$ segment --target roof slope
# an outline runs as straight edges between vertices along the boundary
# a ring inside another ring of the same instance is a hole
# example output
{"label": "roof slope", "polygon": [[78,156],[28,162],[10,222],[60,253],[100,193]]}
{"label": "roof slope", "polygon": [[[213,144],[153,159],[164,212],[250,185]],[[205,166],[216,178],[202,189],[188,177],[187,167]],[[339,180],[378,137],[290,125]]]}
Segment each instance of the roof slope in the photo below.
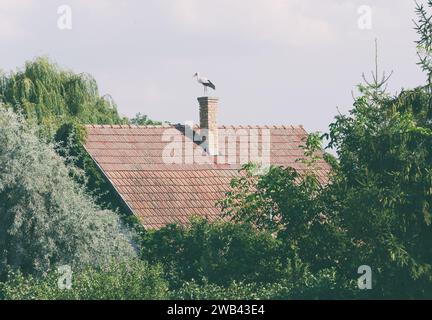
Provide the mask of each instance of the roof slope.
{"label": "roof slope", "polygon": [[[215,202],[223,197],[228,190],[231,179],[239,174],[238,170],[242,164],[251,160],[264,159],[263,155],[267,155],[267,163],[273,165],[290,166],[297,170],[304,170],[304,164],[295,161],[304,155],[301,147],[307,134],[302,126],[219,126],[219,149],[220,157],[208,156],[198,142],[194,142],[183,125],[167,126],[93,125],[86,126],[87,136],[85,147],[88,152],[97,163],[120,195],[133,212],[142,222],[145,228],[159,228],[170,223],[188,223],[190,216],[198,215],[213,219],[221,212],[215,207]],[[318,174],[324,178],[328,171],[328,165],[322,162]],[[177,152],[170,152],[166,147],[171,143],[177,143]],[[200,129],[195,127],[194,132]]]}

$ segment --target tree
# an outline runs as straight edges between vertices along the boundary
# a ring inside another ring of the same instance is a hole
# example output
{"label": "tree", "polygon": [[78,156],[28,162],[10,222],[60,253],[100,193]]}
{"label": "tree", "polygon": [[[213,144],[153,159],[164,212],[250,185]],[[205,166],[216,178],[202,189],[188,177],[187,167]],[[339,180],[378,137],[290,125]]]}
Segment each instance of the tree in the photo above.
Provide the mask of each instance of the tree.
{"label": "tree", "polygon": [[[302,173],[290,168],[274,166],[264,175],[256,175],[253,163],[243,166],[240,177],[232,180],[231,185],[232,189],[219,204],[224,216],[234,221],[251,224],[260,229],[272,232],[284,245],[283,251],[286,257],[292,260],[297,256],[314,272],[333,267],[342,268],[347,259],[345,255],[347,245],[346,236],[338,225],[338,215],[334,212],[327,210],[328,195],[326,191],[328,186],[320,182],[314,170],[308,170]],[[316,134],[311,134],[306,142],[305,158],[301,160],[313,168],[318,158],[314,158],[319,145]]]}
{"label": "tree", "polygon": [[[377,290],[381,290],[381,294],[396,297],[432,297],[432,228],[431,223],[432,185],[432,119],[429,60],[422,57],[420,63],[428,74],[428,84],[423,87],[403,91],[394,98],[383,92],[377,94],[366,90],[360,90],[364,95],[356,99],[353,110],[346,116],[339,115],[330,127],[330,146],[336,148],[340,162],[330,191],[333,196],[332,210],[339,212],[342,228],[347,230],[355,249],[351,251],[351,261],[356,264],[368,264],[375,270]],[[430,34],[425,31],[432,30],[430,19],[424,6],[418,5],[419,22],[416,26],[422,39],[417,43],[424,46],[425,52],[431,52]],[[428,1],[428,6],[432,8],[432,1]]]}
{"label": "tree", "polygon": [[66,264],[78,269],[88,265],[100,266],[115,260],[123,260],[135,255],[127,235],[115,213],[102,210],[95,205],[92,198],[84,193],[84,189],[70,177],[81,173],[71,166],[65,164],[63,159],[57,155],[52,145],[48,145],[37,138],[36,134],[37,128],[27,122],[8,108],[0,107],[0,275],[8,269],[18,269],[25,273],[43,274],[60,264]]}
{"label": "tree", "polygon": [[73,160],[71,164],[82,169],[85,175],[76,177],[76,181],[85,186],[87,192],[93,195],[98,205],[105,209],[119,211],[126,222],[132,224],[137,225],[135,220],[124,207],[122,201],[84,148],[86,134],[84,124],[160,124],[160,122],[153,121],[146,116],[139,114],[131,120],[118,114],[116,104],[109,95],[100,96],[96,81],[91,75],[83,73],[77,74],[71,71],[62,69],[47,58],[42,57],[26,63],[24,69],[8,74],[0,72],[0,107],[10,108],[24,116],[28,122],[38,126],[38,135],[49,141],[56,142],[56,151],[63,157]]}
{"label": "tree", "polygon": [[224,286],[234,281],[240,281],[264,283],[277,281],[280,277],[285,263],[284,256],[280,254],[282,249],[280,242],[272,237],[269,232],[260,232],[248,225],[218,222],[210,223],[206,219],[192,219],[190,226],[170,225],[157,231],[150,231],[142,238],[142,257],[152,264],[161,263],[172,287],[176,288],[182,285],[184,281],[195,280],[199,283],[206,281]]}
{"label": "tree", "polygon": [[139,113],[137,113],[134,118],[133,118],[130,120],[131,124],[138,125],[160,125],[161,123],[162,122],[152,120],[147,117],[149,116]]}
{"label": "tree", "polygon": [[0,101],[3,105],[23,114],[28,120],[40,125],[41,133],[46,137],[51,138],[59,127],[66,122],[77,122],[83,124],[117,124],[128,123],[128,119],[119,116],[116,105],[109,95],[100,97],[97,84],[93,77],[86,73],[76,74],[70,71],[61,69],[47,58],[38,58],[33,61],[27,62],[23,70],[7,74],[0,72]]}
{"label": "tree", "polygon": [[[432,294],[432,116],[431,66],[432,46],[431,39],[432,19],[425,6],[418,4],[417,11],[419,18],[417,26],[421,39],[417,42],[422,48],[420,64],[428,74],[428,83],[423,87],[402,91],[398,96],[392,96],[385,92],[385,85],[389,78],[384,75],[380,81],[377,67],[371,81],[359,86],[361,96],[355,99],[353,108],[348,115],[338,115],[325,136],[329,139],[328,147],[337,151],[337,160],[332,162],[332,172],[326,185],[318,186],[312,174],[302,175],[290,169],[272,168],[267,175],[255,177],[247,170],[241,178],[234,180],[232,185],[234,189],[222,203],[222,208],[226,215],[238,221],[253,223],[257,227],[275,231],[278,237],[290,244],[290,249],[298,253],[300,259],[315,271],[325,268],[336,267],[342,279],[349,279],[361,265],[369,265],[373,271],[374,290],[368,293],[368,297],[405,298],[430,298]],[[428,0],[428,7],[432,9],[432,1]]]}

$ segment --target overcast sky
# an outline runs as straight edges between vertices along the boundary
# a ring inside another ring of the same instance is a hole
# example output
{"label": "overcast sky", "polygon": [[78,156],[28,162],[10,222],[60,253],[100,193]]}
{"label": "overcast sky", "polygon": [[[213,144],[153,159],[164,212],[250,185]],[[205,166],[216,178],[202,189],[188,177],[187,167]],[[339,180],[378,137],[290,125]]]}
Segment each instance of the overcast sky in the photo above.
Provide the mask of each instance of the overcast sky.
{"label": "overcast sky", "polygon": [[[92,74],[98,82],[101,94],[110,93],[118,105],[120,113],[130,116],[142,112],[157,120],[167,120],[175,123],[198,119],[197,97],[202,94],[202,89],[191,76],[197,71],[211,79],[217,86],[216,96],[220,98],[219,123],[224,124],[303,124],[308,131],[325,131],[337,112],[336,107],[344,113],[352,103],[351,92],[360,81],[362,72],[368,72],[374,68],[374,37],[379,41],[381,68],[394,73],[389,88],[394,92],[420,85],[425,78],[416,64],[415,32],[413,28],[414,1],[407,0],[147,0],[0,0],[0,68],[7,71],[22,67],[25,61],[42,55],[48,56],[62,67]],[[72,30],[58,29],[59,5],[69,5],[72,11]],[[363,4],[372,8],[372,29],[359,29],[359,9]]]}

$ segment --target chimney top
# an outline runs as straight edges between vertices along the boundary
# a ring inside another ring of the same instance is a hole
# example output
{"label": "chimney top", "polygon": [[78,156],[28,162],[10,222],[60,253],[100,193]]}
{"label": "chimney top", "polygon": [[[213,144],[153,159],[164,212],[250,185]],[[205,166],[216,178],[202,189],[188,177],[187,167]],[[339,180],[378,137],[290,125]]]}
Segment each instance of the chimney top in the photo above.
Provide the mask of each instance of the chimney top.
{"label": "chimney top", "polygon": [[197,101],[207,101],[205,100],[213,101],[217,101],[220,99],[217,97],[211,97],[207,96],[204,96],[196,98],[199,100]]}

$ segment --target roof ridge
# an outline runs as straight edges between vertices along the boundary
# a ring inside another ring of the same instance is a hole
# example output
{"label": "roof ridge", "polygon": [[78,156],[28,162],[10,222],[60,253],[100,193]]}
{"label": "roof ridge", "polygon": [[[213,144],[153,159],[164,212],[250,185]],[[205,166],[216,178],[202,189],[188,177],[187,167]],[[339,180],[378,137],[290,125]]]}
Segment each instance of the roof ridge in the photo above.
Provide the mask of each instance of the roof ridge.
{"label": "roof ridge", "polygon": [[[169,124],[163,123],[165,124],[153,125],[144,125],[122,124],[89,124],[83,125],[87,128],[115,129],[128,129],[163,128],[183,127],[186,125],[181,123],[173,124]],[[303,125],[219,125],[217,129],[304,129]],[[193,128],[199,128],[198,124],[194,124]]]}
{"label": "roof ridge", "polygon": [[221,129],[299,129],[303,129],[303,125],[219,125],[218,128]]}
{"label": "roof ridge", "polygon": [[87,128],[91,128],[112,129],[132,129],[151,128],[166,128],[175,127],[175,125],[166,124],[154,125],[143,125],[123,124],[85,124],[87,125],[83,125]]}

